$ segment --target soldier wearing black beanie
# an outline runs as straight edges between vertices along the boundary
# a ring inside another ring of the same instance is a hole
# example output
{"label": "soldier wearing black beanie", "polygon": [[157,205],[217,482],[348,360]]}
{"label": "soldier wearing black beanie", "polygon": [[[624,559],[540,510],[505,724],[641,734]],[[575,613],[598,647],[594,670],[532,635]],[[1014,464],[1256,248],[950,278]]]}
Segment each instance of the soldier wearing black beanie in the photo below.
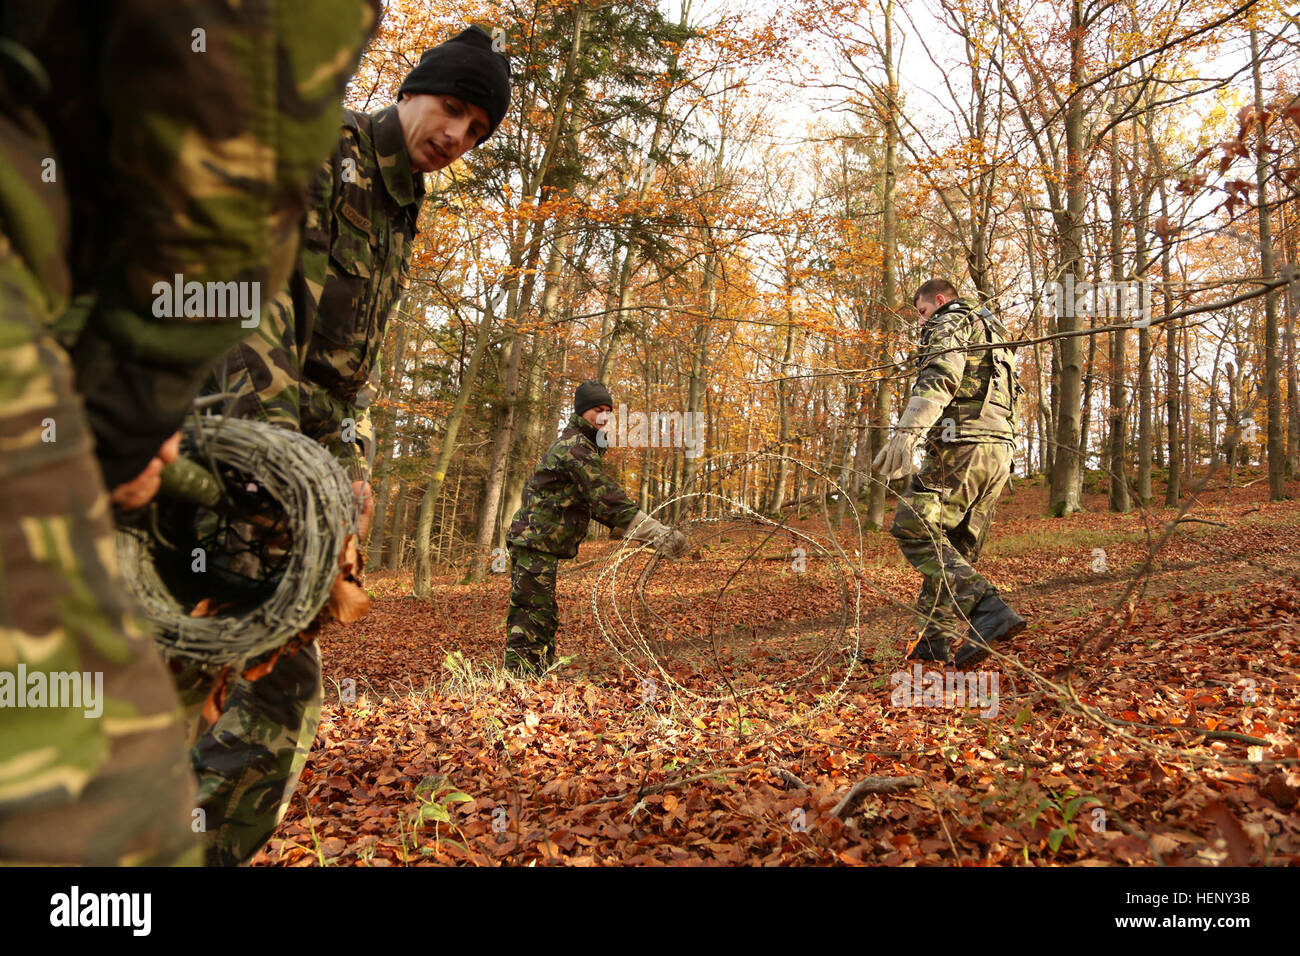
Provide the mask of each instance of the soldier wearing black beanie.
{"label": "soldier wearing black beanie", "polygon": [[[363,540],[375,507],[369,474],[376,441],[369,410],[374,395],[375,363],[391,312],[410,280],[410,263],[426,192],[424,174],[444,169],[490,136],[505,116],[510,100],[508,64],[483,31],[470,29],[426,52],[402,85],[398,102],[368,114],[344,108],[335,151],[313,179],[301,237],[301,251],[288,287],[274,297],[253,335],[226,357],[208,390],[234,394],[225,414],[270,421],[309,436],[327,448],[348,472],[358,509],[358,531]],[[224,718],[233,730],[207,729],[191,754],[211,814],[229,814],[237,826],[212,833],[213,839],[248,840],[218,858],[236,864],[252,854],[273,829],[279,800],[293,793],[295,740],[310,740],[321,709],[320,657],[305,650],[279,656],[271,673],[257,682],[237,677]],[[267,754],[261,738],[236,729],[273,727],[282,732],[275,752]],[[239,801],[249,785],[271,795],[251,810]],[[305,343],[298,338],[302,329],[311,330]]]}
{"label": "soldier wearing black beanie", "polygon": [[613,408],[613,399],[607,387],[599,381],[590,380],[581,384],[575,391],[575,414],[581,416],[588,410],[602,406]]}
{"label": "soldier wearing black beanie", "polygon": [[573,415],[525,485],[522,502],[509,527],[506,538],[511,564],[511,599],[507,615],[506,668],[519,676],[540,675],[558,662],[555,636],[560,621],[555,592],[559,560],[575,558],[592,519],[620,532],[629,540],[645,542],[668,558],[681,558],[690,547],[686,536],[645,513],[606,472],[601,462],[609,443],[598,436],[614,403],[610,391],[603,383],[589,379],[575,390]]}

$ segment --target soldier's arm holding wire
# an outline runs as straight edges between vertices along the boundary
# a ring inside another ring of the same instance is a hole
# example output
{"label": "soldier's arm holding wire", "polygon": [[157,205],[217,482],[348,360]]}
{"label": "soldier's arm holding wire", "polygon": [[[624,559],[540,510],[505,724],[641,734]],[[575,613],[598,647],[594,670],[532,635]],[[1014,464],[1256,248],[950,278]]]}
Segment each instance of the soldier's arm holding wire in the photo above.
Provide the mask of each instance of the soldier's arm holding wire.
{"label": "soldier's arm holding wire", "polygon": [[234,417],[260,420],[301,432],[302,428],[300,406],[312,384],[304,381],[303,364],[328,271],[331,207],[336,195],[336,183],[342,174],[338,144],[329,158],[321,163],[310,182],[300,250],[302,282],[296,274],[278,291],[254,333],[241,342],[226,360],[232,377],[225,388],[237,396],[227,412]]}
{"label": "soldier's arm holding wire", "polygon": [[[368,405],[378,391],[378,359],[374,361],[369,382],[362,390],[366,397],[352,405],[337,398],[325,386],[303,370],[312,354],[319,375],[322,356],[312,352],[321,346],[312,336],[321,317],[322,296],[331,279],[331,248],[340,229],[339,214],[344,182],[354,182],[364,165],[356,132],[347,127],[317,179],[318,192],[314,192],[304,229],[303,270],[306,287],[297,298],[303,304],[296,324],[299,344],[299,387],[306,393],[300,406],[309,409],[310,426],[307,431],[327,448],[348,474],[358,506],[360,536],[365,539],[373,518],[374,502],[369,477],[374,451],[374,432]],[[331,311],[338,313],[337,302]]]}
{"label": "soldier's arm holding wire", "polygon": [[578,443],[573,448],[572,454],[565,459],[567,469],[590,503],[592,518],[612,529],[626,530],[635,517],[639,509],[628,497],[623,488],[614,481],[605,470],[597,452],[586,444]]}
{"label": "soldier's arm holding wire", "polygon": [[[301,270],[277,296],[258,327],[226,360],[231,378],[225,387],[237,396],[228,412],[235,417],[256,419],[303,432],[303,407],[311,409],[314,427],[318,419],[328,420],[339,439],[324,442],[349,474],[358,503],[360,531],[364,538],[373,511],[363,439],[368,435],[373,442],[368,410],[357,412],[353,424],[358,442],[343,441],[348,410],[304,375],[304,364],[328,276],[333,210],[342,177],[348,174],[341,144],[336,144],[334,151],[319,167],[308,190],[308,207],[302,231]],[[322,438],[313,427],[312,437]]]}
{"label": "soldier's arm holding wire", "polygon": [[660,552],[669,557],[679,557],[686,552],[689,542],[685,535],[664,525],[642,511],[627,495],[623,488],[608,475],[597,453],[582,445],[577,445],[571,458],[570,471],[591,502],[593,518],[608,527],[622,531],[631,539],[652,542]]}
{"label": "soldier's arm holding wire", "polygon": [[938,419],[960,387],[967,360],[966,350],[973,334],[972,314],[962,309],[952,309],[934,319],[935,323],[923,345],[918,358],[918,373],[910,394],[909,402],[892,436],[873,461],[873,467],[881,471],[886,480],[905,476],[913,471],[913,457],[916,446]]}

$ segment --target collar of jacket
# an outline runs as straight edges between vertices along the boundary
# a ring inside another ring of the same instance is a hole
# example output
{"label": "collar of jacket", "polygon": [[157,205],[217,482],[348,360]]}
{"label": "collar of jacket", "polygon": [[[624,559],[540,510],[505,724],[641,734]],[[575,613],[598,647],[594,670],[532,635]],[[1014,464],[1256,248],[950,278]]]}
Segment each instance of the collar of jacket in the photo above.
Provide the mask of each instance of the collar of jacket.
{"label": "collar of jacket", "polygon": [[584,418],[575,413],[571,415],[568,424],[568,428],[576,428],[596,446],[599,454],[603,455],[606,450],[597,439],[597,429]]}
{"label": "collar of jacket", "polygon": [[378,165],[387,190],[398,206],[418,205],[425,195],[424,175],[414,172],[395,104],[372,114],[373,141]]}
{"label": "collar of jacket", "polygon": [[943,315],[951,311],[975,311],[975,304],[970,300],[963,296],[946,303],[934,311],[931,315],[928,324],[933,324]]}

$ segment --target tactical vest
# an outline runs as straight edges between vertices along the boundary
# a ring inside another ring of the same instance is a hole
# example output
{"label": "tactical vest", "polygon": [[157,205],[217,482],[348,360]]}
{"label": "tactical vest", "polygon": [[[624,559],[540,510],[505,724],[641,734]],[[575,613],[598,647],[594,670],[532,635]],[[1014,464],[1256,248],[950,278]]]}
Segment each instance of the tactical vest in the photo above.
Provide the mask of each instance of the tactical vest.
{"label": "tactical vest", "polygon": [[[975,443],[1014,442],[1016,430],[1016,401],[1022,391],[1016,375],[1014,348],[1002,347],[969,350],[962,379],[956,392],[931,434],[936,440]],[[1006,342],[1010,337],[1002,323],[984,307],[974,310],[959,302],[954,306],[970,313],[979,328],[983,329],[983,342]]]}

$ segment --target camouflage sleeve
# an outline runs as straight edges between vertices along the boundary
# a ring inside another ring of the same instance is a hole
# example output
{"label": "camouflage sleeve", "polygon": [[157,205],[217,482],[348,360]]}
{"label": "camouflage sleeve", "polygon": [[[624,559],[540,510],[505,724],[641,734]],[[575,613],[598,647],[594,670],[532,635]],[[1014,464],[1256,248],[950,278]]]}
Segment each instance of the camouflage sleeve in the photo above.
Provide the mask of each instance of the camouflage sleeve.
{"label": "camouflage sleeve", "polygon": [[301,368],[295,333],[293,297],[287,288],[271,303],[255,333],[229,353],[219,368],[215,385],[217,391],[233,394],[235,398],[224,410],[232,417],[263,421],[296,431],[300,430],[299,403]]}
{"label": "camouflage sleeve", "polygon": [[966,349],[972,337],[974,325],[970,312],[955,309],[940,317],[928,340],[923,345],[918,357],[918,372],[910,396],[936,402],[945,407],[957,392],[962,381],[967,359]]}
{"label": "camouflage sleeve", "polygon": [[377,392],[377,375],[372,375],[366,386],[358,394],[355,402],[349,402],[334,395],[326,388],[304,376],[301,381],[302,400],[299,406],[301,432],[325,447],[344,469],[351,481],[369,481],[375,446],[375,437],[369,406]]}
{"label": "camouflage sleeve", "polygon": [[339,463],[352,481],[369,480],[367,457],[373,445],[373,432],[368,411],[334,397],[326,390],[304,382],[303,401],[300,407],[302,433],[324,447]]}
{"label": "camouflage sleeve", "polygon": [[238,396],[228,411],[232,416],[264,421],[305,432],[301,409],[310,403],[313,385],[304,378],[303,357],[308,347],[327,277],[329,224],[340,168],[340,145],[337,139],[331,155],[318,166],[307,191],[307,204],[297,265],[288,285],[280,290],[255,331],[228,355],[224,364],[229,373],[221,388]]}
{"label": "camouflage sleeve", "polygon": [[98,67],[114,81],[106,86],[105,107],[112,130],[106,179],[112,179],[124,215],[117,247],[109,255],[100,294],[73,351],[78,384],[96,440],[96,452],[110,488],[135,476],[178,426],[213,360],[238,343],[288,278],[294,262],[307,182],[338,133],[341,95],[380,13],[377,0],[284,0],[268,5],[227,5],[204,0],[125,0],[112,6]]}
{"label": "camouflage sleeve", "polygon": [[352,480],[370,481],[376,445],[374,427],[370,409],[373,401],[378,395],[381,385],[381,359],[376,356],[366,385],[358,394],[354,408],[355,427],[352,446],[354,454],[345,464]]}
{"label": "camouflage sleeve", "polygon": [[329,161],[321,168],[304,224],[301,265],[301,281],[297,319],[300,347],[299,405],[302,431],[323,445],[338,460],[353,481],[368,480],[367,439],[374,446],[364,387],[354,403],[337,396],[327,384],[336,373],[328,359],[343,324],[350,330],[355,326],[359,306],[347,297],[352,277],[339,275],[330,257],[339,227],[336,221],[343,183],[354,181],[364,167],[360,144],[354,129],[344,125]]}
{"label": "camouflage sleeve", "polygon": [[572,452],[566,459],[566,468],[591,505],[591,518],[610,528],[625,529],[629,526],[639,510],[638,505],[629,499],[622,487],[612,480],[604,468],[598,452],[584,441],[574,445]]}

